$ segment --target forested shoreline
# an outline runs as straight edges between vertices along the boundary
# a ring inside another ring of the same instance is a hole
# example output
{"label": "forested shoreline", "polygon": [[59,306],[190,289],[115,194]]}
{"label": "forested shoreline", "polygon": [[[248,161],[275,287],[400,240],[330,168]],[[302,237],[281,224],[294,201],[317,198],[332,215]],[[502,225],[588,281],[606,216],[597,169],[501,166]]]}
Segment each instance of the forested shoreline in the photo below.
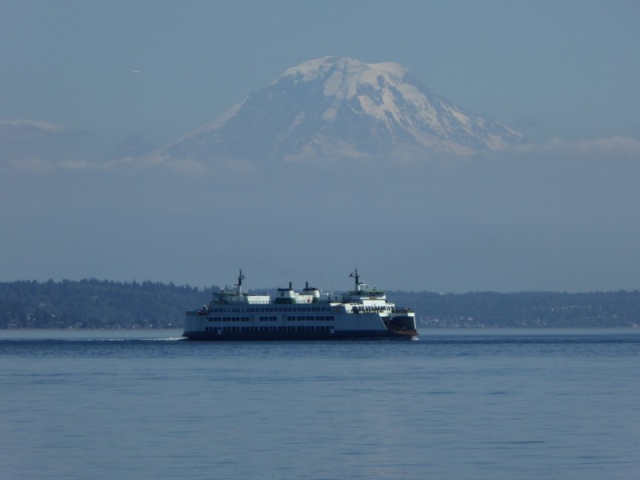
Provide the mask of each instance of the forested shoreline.
{"label": "forested shoreline", "polygon": [[181,328],[185,311],[209,302],[210,289],[205,289],[152,282],[119,282],[104,280],[88,279],[79,281],[64,280],[59,282],[20,281],[0,283],[0,328],[95,328],[99,329],[132,328]]}
{"label": "forested shoreline", "polygon": [[[88,279],[79,281],[20,281],[0,283],[0,329],[77,328],[109,329],[126,328],[182,328],[184,312],[204,304],[210,300],[210,292],[220,287],[201,288],[153,282],[117,282],[105,280]],[[410,292],[388,291],[388,298],[399,306],[406,306],[415,309],[420,326],[436,328],[547,327],[555,328],[578,327],[638,327],[640,323],[640,291],[594,292],[586,293],[530,292],[507,293],[485,292],[473,292],[461,294],[441,294],[429,292]]]}

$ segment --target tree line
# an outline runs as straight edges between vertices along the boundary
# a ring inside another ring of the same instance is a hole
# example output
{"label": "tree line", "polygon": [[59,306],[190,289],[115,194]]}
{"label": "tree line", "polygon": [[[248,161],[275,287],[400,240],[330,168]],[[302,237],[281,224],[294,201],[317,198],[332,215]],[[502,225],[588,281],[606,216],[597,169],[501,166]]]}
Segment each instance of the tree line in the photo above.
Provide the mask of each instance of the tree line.
{"label": "tree line", "polygon": [[77,281],[66,280],[58,282],[17,281],[0,284],[0,328],[176,328],[182,326],[184,312],[209,302],[210,292],[199,288],[151,282],[119,282],[91,279]]}
{"label": "tree line", "polygon": [[[183,324],[184,313],[209,302],[212,291],[219,287],[201,288],[145,281],[141,283],[86,279],[79,281],[20,281],[0,283],[0,328],[180,328]],[[460,294],[440,294],[429,292],[410,292],[394,291],[386,294],[397,306],[414,308],[420,325],[434,328],[443,327],[634,327],[640,326],[640,291],[594,292],[588,293],[528,292],[511,293],[475,292]]]}

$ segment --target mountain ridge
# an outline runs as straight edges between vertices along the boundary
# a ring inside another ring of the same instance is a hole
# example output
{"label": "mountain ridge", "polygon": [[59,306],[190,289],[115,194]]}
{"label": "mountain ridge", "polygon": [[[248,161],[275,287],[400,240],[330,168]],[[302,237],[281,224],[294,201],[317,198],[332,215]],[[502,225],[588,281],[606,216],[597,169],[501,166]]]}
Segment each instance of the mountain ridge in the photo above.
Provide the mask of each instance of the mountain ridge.
{"label": "mountain ridge", "polygon": [[231,160],[306,162],[330,157],[360,159],[412,155],[418,158],[442,154],[468,156],[483,152],[494,152],[522,142],[522,135],[501,123],[470,112],[426,88],[404,66],[391,62],[369,64],[347,57],[323,57],[286,69],[283,74],[263,88],[254,92],[215,119],[159,151],[159,155],[175,159],[189,159],[202,161]]}

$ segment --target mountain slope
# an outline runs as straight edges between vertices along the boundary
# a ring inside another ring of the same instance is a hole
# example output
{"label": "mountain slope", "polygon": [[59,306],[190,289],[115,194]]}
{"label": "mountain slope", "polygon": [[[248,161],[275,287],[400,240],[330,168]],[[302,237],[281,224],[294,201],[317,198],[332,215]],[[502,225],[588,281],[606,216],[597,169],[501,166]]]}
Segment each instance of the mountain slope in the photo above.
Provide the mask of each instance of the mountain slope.
{"label": "mountain slope", "polygon": [[187,135],[163,150],[163,154],[175,159],[187,158],[202,161],[229,159],[240,159],[260,162],[265,160],[308,161],[329,157],[369,158],[408,155],[422,157],[437,154],[471,155],[483,151],[495,151],[522,140],[521,134],[499,123],[467,111],[425,88],[403,66],[393,63],[368,64],[349,58],[327,57],[307,62],[287,70],[277,79],[262,89],[252,94],[214,121]]}

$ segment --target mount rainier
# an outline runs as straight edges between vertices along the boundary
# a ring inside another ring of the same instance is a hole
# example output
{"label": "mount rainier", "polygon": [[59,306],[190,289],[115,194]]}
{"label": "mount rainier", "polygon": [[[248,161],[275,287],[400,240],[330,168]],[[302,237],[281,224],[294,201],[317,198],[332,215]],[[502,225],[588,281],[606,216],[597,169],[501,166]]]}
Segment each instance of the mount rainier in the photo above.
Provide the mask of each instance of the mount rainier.
{"label": "mount rainier", "polygon": [[405,157],[420,158],[443,154],[466,155],[499,150],[522,141],[522,135],[503,124],[465,110],[421,85],[403,66],[395,63],[368,64],[351,58],[327,57],[309,61],[288,69],[277,79],[249,96],[212,122],[183,137],[157,153],[173,159],[189,159],[206,162],[224,160],[246,160],[258,163],[268,160],[306,162],[329,158],[351,158],[360,159]]}

